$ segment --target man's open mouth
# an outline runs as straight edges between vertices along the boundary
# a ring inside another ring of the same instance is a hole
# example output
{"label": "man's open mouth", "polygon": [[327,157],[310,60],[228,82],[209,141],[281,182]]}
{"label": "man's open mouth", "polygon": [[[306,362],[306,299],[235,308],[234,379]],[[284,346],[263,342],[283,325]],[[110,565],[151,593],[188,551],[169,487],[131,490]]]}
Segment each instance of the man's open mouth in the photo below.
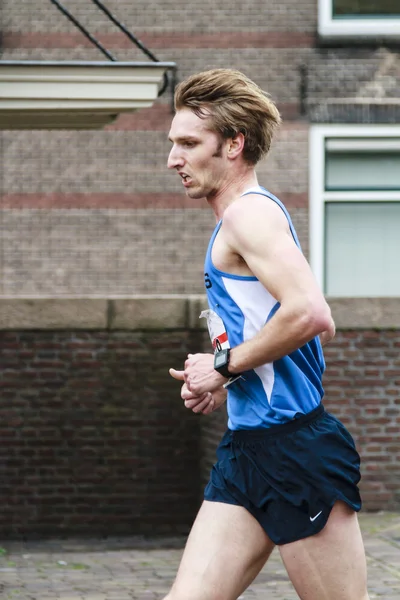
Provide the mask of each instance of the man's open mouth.
{"label": "man's open mouth", "polygon": [[182,181],[183,184],[186,185],[187,185],[192,181],[190,176],[186,174],[180,174]]}

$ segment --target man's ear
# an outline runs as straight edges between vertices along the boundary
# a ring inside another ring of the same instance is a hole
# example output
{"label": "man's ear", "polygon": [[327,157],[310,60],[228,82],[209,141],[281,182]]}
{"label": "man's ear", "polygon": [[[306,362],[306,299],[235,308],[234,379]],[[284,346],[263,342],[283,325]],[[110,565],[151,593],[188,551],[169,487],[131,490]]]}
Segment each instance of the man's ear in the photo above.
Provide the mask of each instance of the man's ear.
{"label": "man's ear", "polygon": [[240,132],[237,135],[229,140],[228,151],[228,158],[234,159],[242,153],[244,147],[245,139],[244,135]]}

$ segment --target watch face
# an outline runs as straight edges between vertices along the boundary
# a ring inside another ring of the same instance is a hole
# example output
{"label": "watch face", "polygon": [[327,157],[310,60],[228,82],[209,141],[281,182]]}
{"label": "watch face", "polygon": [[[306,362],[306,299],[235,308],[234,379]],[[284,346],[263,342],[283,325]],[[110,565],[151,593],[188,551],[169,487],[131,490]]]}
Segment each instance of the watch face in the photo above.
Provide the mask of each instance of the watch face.
{"label": "watch face", "polygon": [[220,353],[222,354],[217,354],[215,357],[215,367],[219,367],[225,365],[226,363],[226,357],[225,353]]}

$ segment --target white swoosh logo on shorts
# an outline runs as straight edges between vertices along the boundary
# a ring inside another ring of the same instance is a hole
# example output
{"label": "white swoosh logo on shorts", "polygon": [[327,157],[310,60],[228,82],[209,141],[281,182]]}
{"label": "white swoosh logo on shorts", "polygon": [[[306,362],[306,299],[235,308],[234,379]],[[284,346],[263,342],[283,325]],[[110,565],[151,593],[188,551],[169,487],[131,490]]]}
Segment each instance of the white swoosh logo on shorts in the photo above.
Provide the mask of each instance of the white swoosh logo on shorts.
{"label": "white swoosh logo on shorts", "polygon": [[313,517],[310,516],[310,521],[312,522],[316,520],[322,513],[322,509],[318,514]]}

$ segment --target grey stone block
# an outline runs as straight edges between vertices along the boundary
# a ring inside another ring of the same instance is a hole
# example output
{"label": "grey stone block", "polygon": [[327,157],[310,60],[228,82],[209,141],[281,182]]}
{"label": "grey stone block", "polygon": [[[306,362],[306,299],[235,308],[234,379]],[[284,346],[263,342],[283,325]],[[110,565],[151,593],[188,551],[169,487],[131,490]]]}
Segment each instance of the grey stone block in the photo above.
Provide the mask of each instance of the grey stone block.
{"label": "grey stone block", "polygon": [[37,299],[2,299],[0,301],[0,329],[4,330],[15,329],[51,329],[55,330],[70,329],[104,329],[106,325],[107,303],[106,299],[47,299],[43,298]]}
{"label": "grey stone block", "polygon": [[328,298],[327,300],[331,308],[333,317],[335,321],[337,329],[387,329],[400,327],[400,298]]}
{"label": "grey stone block", "polygon": [[187,325],[187,314],[188,310],[187,299],[185,295],[170,295],[152,296],[140,296],[129,299],[116,299],[110,300],[109,320],[108,327],[113,330],[117,329],[124,330],[151,329],[155,330],[160,329],[184,329]]}

